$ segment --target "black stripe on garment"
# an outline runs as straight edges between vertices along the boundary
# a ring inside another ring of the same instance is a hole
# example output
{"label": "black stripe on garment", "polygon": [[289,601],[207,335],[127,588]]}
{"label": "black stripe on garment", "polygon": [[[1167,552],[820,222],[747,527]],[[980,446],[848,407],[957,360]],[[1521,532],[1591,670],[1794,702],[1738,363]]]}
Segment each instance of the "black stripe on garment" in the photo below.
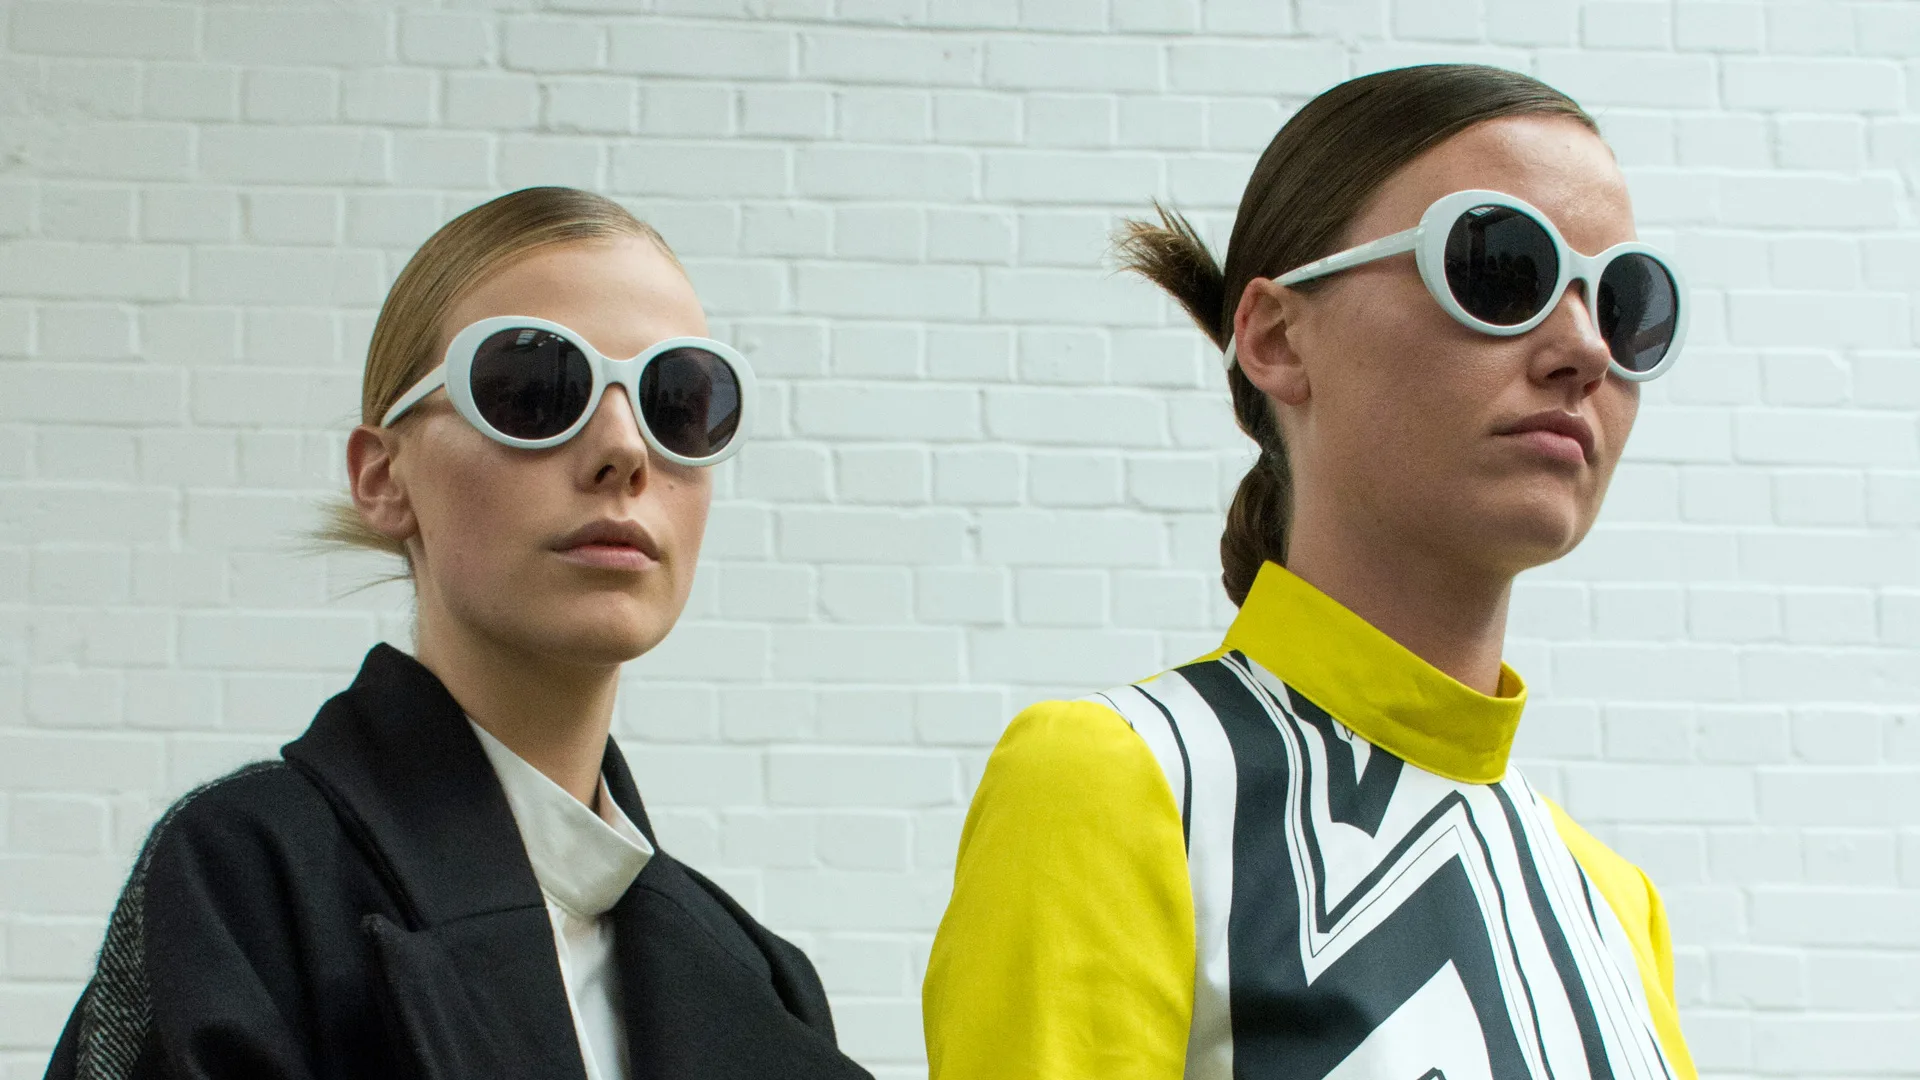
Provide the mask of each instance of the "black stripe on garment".
{"label": "black stripe on garment", "polygon": [[1495,783],[1492,789],[1499,801],[1513,837],[1528,899],[1574,1016],[1581,1038],[1592,1080],[1612,1080],[1613,1074],[1590,995],[1576,964],[1563,929],[1548,900],[1517,810],[1503,786]]}
{"label": "black stripe on garment", "polygon": [[1284,738],[1266,701],[1224,660],[1195,664],[1179,670],[1216,715],[1233,750],[1237,779],[1233,850],[1234,873],[1228,931],[1234,1074],[1237,1080],[1316,1080],[1325,1076],[1449,962],[1454,965],[1480,1024],[1493,1076],[1502,1080],[1531,1080],[1497,972],[1493,942],[1464,865],[1456,858],[1435,872],[1373,930],[1309,985],[1301,953],[1300,912],[1286,836],[1290,779]]}
{"label": "black stripe on garment", "polygon": [[1191,851],[1191,810],[1193,794],[1193,775],[1189,753],[1178,724],[1170,710],[1143,687],[1135,685],[1135,689],[1161,712],[1173,736],[1180,755],[1184,782],[1181,815],[1183,842],[1187,850]]}
{"label": "black stripe on garment", "polygon": [[1373,747],[1363,774],[1356,780],[1353,765],[1355,756],[1350,742],[1337,733],[1335,723],[1331,715],[1288,685],[1287,692],[1292,714],[1320,731],[1328,760],[1327,792],[1332,820],[1358,828],[1370,836],[1375,836],[1383,820],[1404,767],[1404,761],[1392,754]]}

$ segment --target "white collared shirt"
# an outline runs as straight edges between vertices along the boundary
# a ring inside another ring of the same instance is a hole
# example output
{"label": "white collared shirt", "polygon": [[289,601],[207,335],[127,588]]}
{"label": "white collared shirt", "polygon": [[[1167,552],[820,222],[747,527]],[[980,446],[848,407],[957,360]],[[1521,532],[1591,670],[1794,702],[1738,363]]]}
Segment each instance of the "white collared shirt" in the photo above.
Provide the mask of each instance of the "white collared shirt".
{"label": "white collared shirt", "polygon": [[468,718],[502,786],[548,909],[558,960],[588,1080],[627,1080],[629,1068],[625,1029],[617,1006],[617,971],[612,956],[613,934],[608,914],[655,852],[652,846],[614,801],[602,775],[597,793],[598,815]]}

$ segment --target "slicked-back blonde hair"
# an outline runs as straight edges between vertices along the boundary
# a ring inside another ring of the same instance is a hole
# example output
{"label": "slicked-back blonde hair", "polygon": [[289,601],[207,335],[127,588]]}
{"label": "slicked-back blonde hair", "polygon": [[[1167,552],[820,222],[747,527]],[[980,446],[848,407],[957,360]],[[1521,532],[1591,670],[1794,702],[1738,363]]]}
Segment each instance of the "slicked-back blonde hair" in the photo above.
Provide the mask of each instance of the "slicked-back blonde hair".
{"label": "slicked-back blonde hair", "polygon": [[[361,423],[377,426],[391,405],[441,361],[437,351],[447,313],[479,284],[513,260],[537,248],[559,243],[638,237],[649,240],[671,259],[672,251],[655,230],[607,197],[573,188],[550,186],[517,190],[466,211],[437,230],[409,259],[390,289],[372,332],[363,376]],[[406,559],[405,546],[371,529],[350,502],[337,499],[325,508],[326,519],[315,536],[323,545],[375,550]]]}

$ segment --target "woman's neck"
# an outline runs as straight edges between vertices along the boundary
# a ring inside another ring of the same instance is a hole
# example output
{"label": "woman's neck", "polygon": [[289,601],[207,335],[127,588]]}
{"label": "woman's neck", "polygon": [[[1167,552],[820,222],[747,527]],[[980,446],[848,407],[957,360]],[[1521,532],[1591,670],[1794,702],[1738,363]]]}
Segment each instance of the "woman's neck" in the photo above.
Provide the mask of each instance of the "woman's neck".
{"label": "woman's neck", "polygon": [[442,682],[470,719],[581,802],[594,808],[610,728],[619,668],[572,665],[486,636],[442,613],[432,618],[423,604],[417,629],[416,658]]}
{"label": "woman's neck", "polygon": [[1489,695],[1498,694],[1512,575],[1466,564],[1439,547],[1405,543],[1376,530],[1336,529],[1326,519],[1297,518],[1288,543],[1288,569],[1436,668],[1468,687]]}

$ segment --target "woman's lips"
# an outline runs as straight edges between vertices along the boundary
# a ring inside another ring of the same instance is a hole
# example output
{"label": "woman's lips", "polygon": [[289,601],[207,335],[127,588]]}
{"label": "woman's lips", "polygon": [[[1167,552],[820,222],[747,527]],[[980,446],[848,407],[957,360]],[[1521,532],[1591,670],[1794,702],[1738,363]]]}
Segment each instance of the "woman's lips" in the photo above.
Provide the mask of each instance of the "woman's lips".
{"label": "woman's lips", "polygon": [[1573,465],[1590,464],[1595,461],[1596,441],[1592,426],[1585,418],[1573,413],[1550,409],[1541,411],[1500,426],[1494,434],[1513,439],[1534,452],[1546,457]]}
{"label": "woman's lips", "polygon": [[1509,434],[1503,437],[1519,441],[1529,449],[1544,456],[1573,465],[1586,464],[1586,450],[1576,438],[1556,432],[1542,429],[1533,429]]}
{"label": "woman's lips", "polygon": [[554,543],[552,549],[563,558],[578,565],[601,569],[624,571],[640,571],[658,565],[660,548],[650,532],[634,520],[606,518],[582,526]]}
{"label": "woman's lips", "polygon": [[657,560],[638,548],[633,546],[607,543],[587,543],[560,550],[559,557],[576,564],[598,569],[625,571],[642,571],[658,565]]}

